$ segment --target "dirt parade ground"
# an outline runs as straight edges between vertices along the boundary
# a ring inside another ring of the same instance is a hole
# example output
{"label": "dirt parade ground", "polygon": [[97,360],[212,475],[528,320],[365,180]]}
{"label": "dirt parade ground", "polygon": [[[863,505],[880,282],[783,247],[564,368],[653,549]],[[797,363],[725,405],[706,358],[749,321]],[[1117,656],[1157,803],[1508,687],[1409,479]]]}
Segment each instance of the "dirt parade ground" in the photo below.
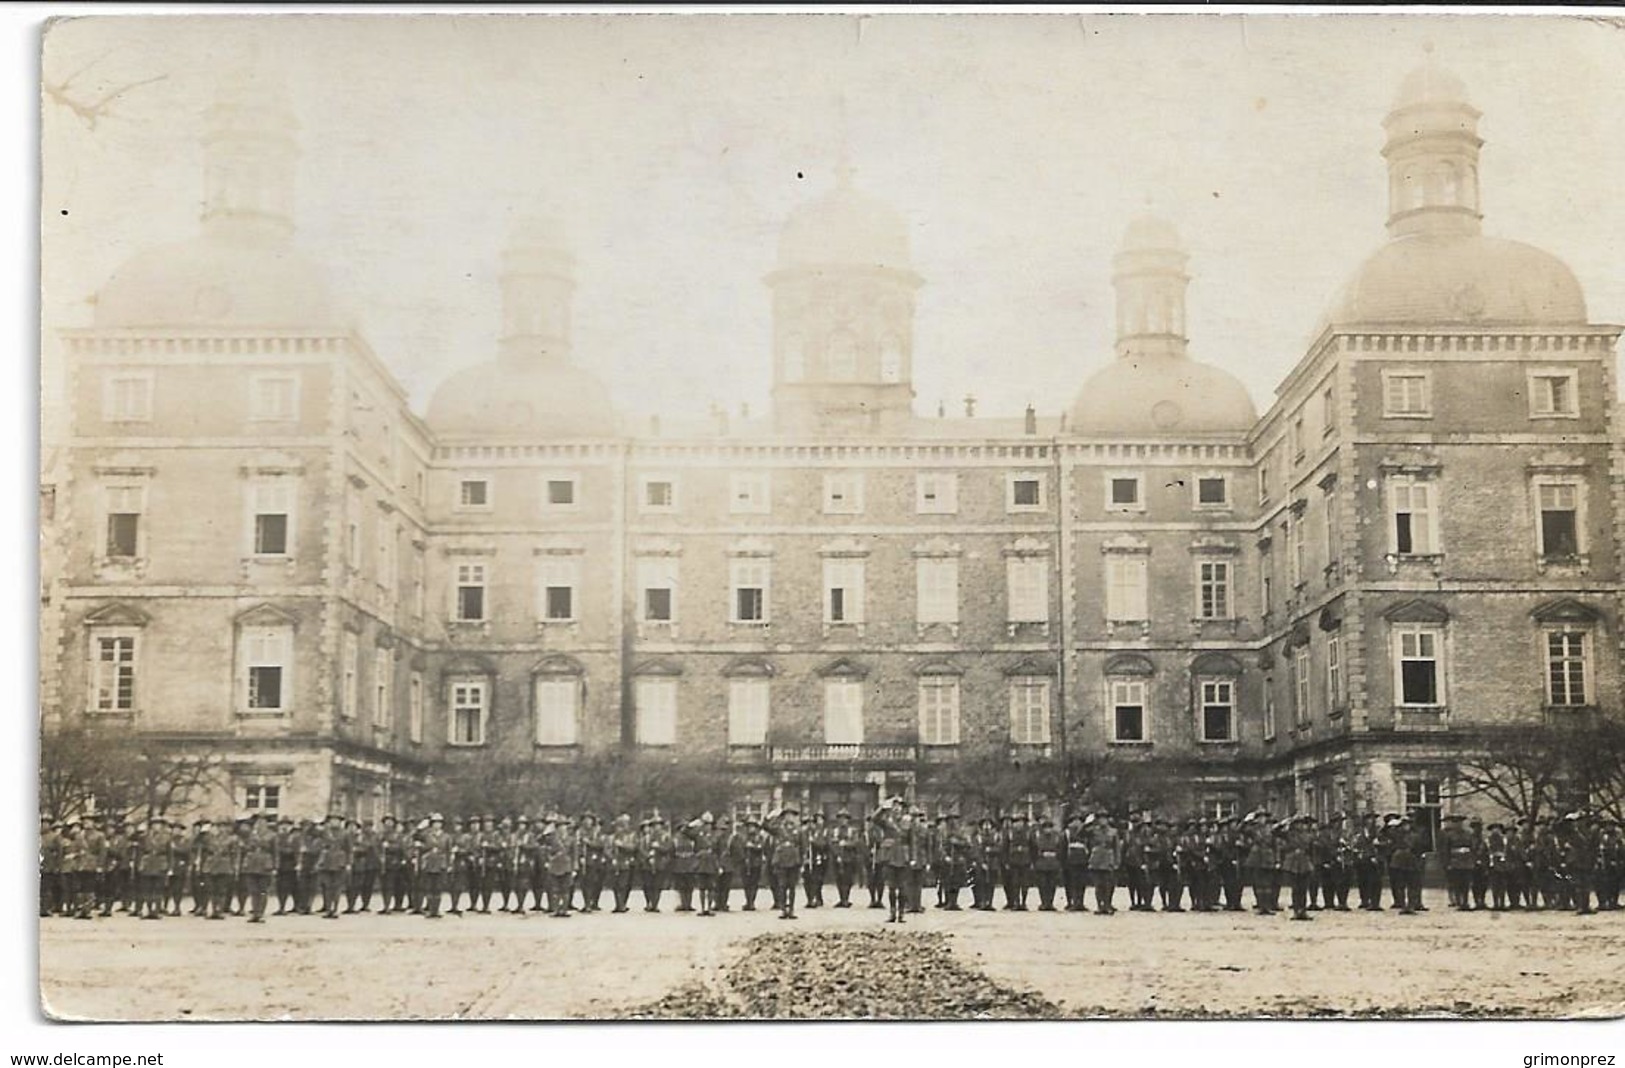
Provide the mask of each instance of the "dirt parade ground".
{"label": "dirt parade ground", "polygon": [[929,909],[900,927],[884,923],[884,910],[805,910],[792,922],[762,911],[705,917],[671,914],[467,915],[432,921],[414,915],[280,916],[255,926],[236,916],[217,923],[185,915],[149,923],[128,917],[41,920],[41,993],[46,1012],[56,1018],[117,1021],[257,1019],[917,1018],[1477,1016],[1545,1018],[1625,1015],[1625,920],[1618,914],[1451,912],[1441,901],[1421,915],[1320,912],[1310,924],[1248,914],[947,913]]}

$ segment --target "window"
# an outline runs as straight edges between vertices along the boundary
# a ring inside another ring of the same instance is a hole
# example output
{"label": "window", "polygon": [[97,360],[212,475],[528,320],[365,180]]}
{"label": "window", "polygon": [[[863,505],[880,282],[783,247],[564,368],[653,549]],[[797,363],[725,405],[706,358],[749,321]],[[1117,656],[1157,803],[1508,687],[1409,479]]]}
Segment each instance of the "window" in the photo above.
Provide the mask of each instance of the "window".
{"label": "window", "polygon": [[1341,649],[1341,639],[1339,635],[1333,634],[1328,636],[1326,647],[1327,675],[1327,705],[1330,710],[1339,710],[1345,705],[1345,698]]}
{"label": "window", "polygon": [[958,559],[951,558],[921,558],[916,561],[917,597],[917,621],[922,624],[936,623],[957,624],[959,620],[959,600]]}
{"label": "window", "polygon": [[284,478],[262,479],[251,484],[252,544],[252,555],[278,557],[292,555],[292,522],[294,483]]}
{"label": "window", "polygon": [[828,473],[824,477],[823,508],[824,514],[860,514],[863,510],[863,479],[861,474],[853,472]]}
{"label": "window", "polygon": [[1198,477],[1196,503],[1198,508],[1223,508],[1228,506],[1228,482],[1227,477],[1220,475]]}
{"label": "window", "polygon": [[423,679],[420,673],[414,672],[409,676],[408,697],[408,711],[409,715],[408,730],[409,740],[413,743],[421,743],[423,734]]}
{"label": "window", "polygon": [[250,378],[250,418],[255,421],[292,421],[298,419],[299,381],[295,374],[256,374]]}
{"label": "window", "polygon": [[826,745],[857,745],[863,743],[863,695],[861,682],[847,679],[830,679],[825,682],[824,730]]}
{"label": "window", "polygon": [[341,687],[339,712],[342,717],[347,719],[355,717],[359,691],[359,656],[357,636],[354,632],[346,630],[343,637],[341,656],[342,683]]}
{"label": "window", "polygon": [[1550,560],[1571,560],[1579,557],[1581,549],[1579,539],[1580,485],[1572,482],[1540,482],[1536,487],[1539,516],[1538,538],[1540,557]]}
{"label": "window", "polygon": [[426,494],[426,479],[425,472],[421,470],[414,471],[414,500],[421,505],[424,502]]}
{"label": "window", "polygon": [[458,510],[482,510],[491,508],[490,482],[484,478],[465,478],[459,482]]}
{"label": "window", "polygon": [[361,504],[360,499],[352,495],[347,498],[346,507],[345,559],[348,569],[353,572],[359,571],[362,565],[362,533]]}
{"label": "window", "polygon": [[832,381],[848,381],[856,379],[858,374],[858,355],[857,340],[850,331],[839,330],[829,338],[826,350],[825,369],[825,379]]}
{"label": "window", "polygon": [[1321,403],[1321,426],[1323,436],[1328,436],[1333,433],[1336,427],[1336,400],[1334,387],[1328,385],[1322,394]]}
{"label": "window", "polygon": [[1295,723],[1301,727],[1311,723],[1311,668],[1310,651],[1308,643],[1296,646],[1292,654],[1293,683],[1294,687],[1293,699]]}
{"label": "window", "polygon": [[1107,478],[1107,492],[1106,507],[1108,511],[1137,511],[1145,509],[1142,494],[1143,478],[1138,475],[1113,475]]}
{"label": "window", "polygon": [[1273,454],[1266,454],[1261,460],[1257,471],[1258,491],[1258,499],[1261,506],[1267,504],[1272,497],[1271,468]]}
{"label": "window", "polygon": [[1274,740],[1276,736],[1276,706],[1274,689],[1273,676],[1265,675],[1262,682],[1263,708],[1263,738],[1266,742]]}
{"label": "window", "polygon": [[677,697],[677,680],[673,678],[644,678],[637,681],[635,692],[637,743],[644,746],[670,746],[676,743]]}
{"label": "window", "polygon": [[101,713],[127,713],[135,711],[136,661],[136,634],[125,631],[96,631],[91,638],[91,688],[92,698],[91,711]]}
{"label": "window", "polygon": [[640,618],[646,622],[668,623],[675,621],[675,598],[678,581],[678,560],[670,557],[640,559],[638,563],[639,600]]}
{"label": "window", "polygon": [[573,746],[578,744],[578,720],[581,680],[574,676],[540,676],[534,680],[535,741],[538,746]]}
{"label": "window", "polygon": [[1431,481],[1408,478],[1395,478],[1390,484],[1391,541],[1390,550],[1397,555],[1431,555],[1439,552],[1437,523],[1438,513],[1435,488]]}
{"label": "window", "polygon": [[1200,560],[1197,564],[1198,594],[1198,616],[1203,619],[1230,619],[1230,564],[1226,561]]}
{"label": "window", "polygon": [[1035,676],[1013,678],[1010,683],[1010,741],[1015,744],[1048,744],[1050,740],[1050,679]]}
{"label": "window", "polygon": [[149,422],[152,416],[153,377],[150,372],[112,374],[105,380],[103,403],[103,418],[111,422]]}
{"label": "window", "polygon": [[842,623],[859,624],[864,621],[864,563],[860,560],[841,559],[824,561],[824,622],[829,623]]}
{"label": "window", "polygon": [[759,624],[768,622],[768,604],[770,569],[767,561],[758,559],[738,559],[730,563],[730,621],[734,623]]}
{"label": "window", "polygon": [[142,547],[141,532],[141,517],[144,510],[145,490],[140,486],[108,486],[106,490],[106,531],[105,556],[111,560],[131,560],[140,556]]}
{"label": "window", "polygon": [[243,709],[249,713],[264,714],[287,712],[289,657],[291,642],[291,627],[250,627],[243,629],[240,639],[244,673]]}
{"label": "window", "polygon": [[1430,383],[1428,374],[1424,372],[1383,372],[1384,415],[1388,417],[1426,417],[1431,414]]}
{"label": "window", "polygon": [[1394,685],[1398,705],[1414,707],[1435,707],[1445,704],[1440,648],[1442,632],[1437,629],[1405,626],[1395,628],[1393,633],[1395,676]]}
{"label": "window", "polygon": [[768,514],[770,510],[769,477],[766,472],[737,472],[730,475],[730,505],[729,510],[731,514]]}
{"label": "window", "polygon": [[1325,494],[1323,524],[1324,542],[1323,546],[1327,569],[1334,568],[1339,561],[1338,517],[1339,503],[1335,489],[1327,489]]}
{"label": "window", "polygon": [[956,677],[930,677],[919,680],[919,739],[923,746],[954,746],[959,744],[959,709],[960,683]]}
{"label": "window", "polygon": [[1049,619],[1048,562],[1044,557],[1011,556],[1007,560],[1007,622],[1012,624],[1021,623],[1047,623]]}
{"label": "window", "polygon": [[243,809],[250,814],[274,815],[280,811],[281,785],[248,784],[243,787]]}
{"label": "window", "polygon": [[412,559],[412,603],[414,616],[421,619],[425,615],[426,603],[426,564],[424,550],[420,548],[414,548]]}
{"label": "window", "polygon": [[1565,707],[1583,706],[1587,704],[1588,648],[1587,634],[1580,630],[1560,629],[1546,632],[1547,692],[1548,705]]}
{"label": "window", "polygon": [[1289,450],[1295,461],[1303,460],[1305,454],[1304,435],[1304,418],[1301,411],[1294,416],[1289,426],[1288,436]]}
{"label": "window", "polygon": [[455,746],[478,746],[484,744],[486,724],[489,702],[489,683],[482,679],[452,679],[450,685],[449,744]]}
{"label": "window", "polygon": [[1260,584],[1261,610],[1264,615],[1268,615],[1271,611],[1273,602],[1273,581],[1274,573],[1273,554],[1266,548],[1260,551]]}
{"label": "window", "polygon": [[1201,806],[1201,812],[1202,818],[1216,822],[1234,819],[1239,815],[1239,801],[1233,797],[1210,797],[1204,799]]}
{"label": "window", "polygon": [[456,563],[455,568],[455,585],[454,622],[483,622],[486,617],[486,592],[488,576],[487,567],[484,563]]}
{"label": "window", "polygon": [[374,689],[373,723],[375,727],[387,728],[391,725],[393,717],[392,690],[394,665],[393,656],[388,649],[380,647],[375,650],[374,661]]}
{"label": "window", "polygon": [[398,526],[380,514],[377,524],[377,572],[375,577],[378,585],[390,598],[394,596],[398,584],[396,558],[396,546],[398,538]]}
{"label": "window", "polygon": [[544,505],[552,509],[574,508],[577,503],[577,479],[572,476],[549,476],[544,481]]}
{"label": "window", "polygon": [[1148,740],[1146,726],[1146,683],[1142,680],[1128,680],[1118,679],[1109,682],[1113,722],[1113,741],[1120,743],[1142,743]]}
{"label": "window", "polygon": [[770,710],[770,681],[765,678],[734,678],[729,682],[729,745],[758,747],[766,744]]}
{"label": "window", "polygon": [[640,510],[647,513],[667,513],[676,511],[676,482],[667,476],[645,476],[641,481]]}
{"label": "window", "polygon": [[1147,583],[1148,561],[1142,556],[1108,556],[1106,563],[1107,621],[1119,622],[1147,620]]}
{"label": "window", "polygon": [[1301,512],[1294,511],[1287,519],[1284,525],[1286,537],[1290,578],[1294,587],[1302,586],[1306,580],[1306,552],[1304,534],[1304,518]]}
{"label": "window", "polygon": [[1011,513],[1041,511],[1045,506],[1044,481],[1042,475],[1028,473],[1007,474],[1006,509]]}
{"label": "window", "polygon": [[1403,781],[1405,815],[1415,824],[1420,824],[1426,828],[1429,844],[1427,848],[1431,850],[1439,827],[1442,811],[1442,786],[1436,779],[1410,778]]}
{"label": "window", "polygon": [[1530,417],[1541,418],[1553,418],[1574,417],[1578,416],[1577,391],[1577,373],[1572,370],[1554,370],[1545,369],[1529,373]]}
{"label": "window", "polygon": [[1235,715],[1234,682],[1230,680],[1201,680],[1199,684],[1200,696],[1201,737],[1204,742],[1227,742],[1235,740]]}
{"label": "window", "polygon": [[953,514],[957,512],[957,474],[950,472],[924,472],[916,475],[916,511],[920,514]]}
{"label": "window", "polygon": [[539,562],[540,618],[547,622],[575,622],[576,590],[579,580],[579,563],[573,559],[545,558]]}

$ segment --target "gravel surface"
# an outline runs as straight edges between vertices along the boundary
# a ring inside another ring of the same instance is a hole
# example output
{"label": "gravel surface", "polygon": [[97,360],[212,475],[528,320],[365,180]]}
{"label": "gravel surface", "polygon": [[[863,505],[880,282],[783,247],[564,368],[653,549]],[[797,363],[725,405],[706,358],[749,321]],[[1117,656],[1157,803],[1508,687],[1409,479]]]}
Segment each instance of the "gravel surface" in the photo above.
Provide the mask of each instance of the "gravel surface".
{"label": "gravel surface", "polygon": [[1242,914],[945,913],[929,909],[900,929],[884,924],[885,910],[805,910],[795,924],[781,924],[771,912],[732,912],[712,918],[675,914],[579,915],[567,919],[489,914],[430,921],[415,916],[271,917],[265,925],[175,918],[149,924],[121,916],[89,922],[55,918],[40,921],[41,996],[47,1011],[63,1018],[105,1020],[289,1019],[299,1020],[624,1018],[630,1015],[719,1018],[1000,1016],[1151,1017],[1619,1016],[1625,1013],[1625,914],[1457,914],[1438,904],[1423,915],[1318,913],[1313,924]]}
{"label": "gravel surface", "polygon": [[736,961],[722,970],[719,982],[690,984],[650,1004],[629,1010],[624,1016],[636,1019],[1031,1019],[1058,1018],[1061,1010],[1040,996],[1003,986],[964,966],[951,954],[947,935],[940,932],[869,931],[763,934],[749,940]]}

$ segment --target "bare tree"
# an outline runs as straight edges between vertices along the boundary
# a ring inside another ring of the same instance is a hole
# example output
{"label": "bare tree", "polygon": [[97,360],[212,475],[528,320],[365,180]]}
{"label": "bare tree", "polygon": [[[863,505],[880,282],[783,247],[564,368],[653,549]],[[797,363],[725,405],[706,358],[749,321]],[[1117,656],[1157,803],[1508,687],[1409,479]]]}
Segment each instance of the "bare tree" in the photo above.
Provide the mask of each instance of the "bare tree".
{"label": "bare tree", "polygon": [[1581,720],[1571,724],[1526,725],[1493,731],[1481,747],[1457,759],[1452,797],[1483,797],[1515,818],[1532,820],[1582,799],[1617,819],[1625,812],[1625,727],[1612,720]]}
{"label": "bare tree", "polygon": [[225,787],[225,762],[219,747],[212,743],[186,743],[76,727],[42,732],[40,759],[40,806],[42,814],[55,820],[98,813],[148,819],[183,809],[202,795]]}

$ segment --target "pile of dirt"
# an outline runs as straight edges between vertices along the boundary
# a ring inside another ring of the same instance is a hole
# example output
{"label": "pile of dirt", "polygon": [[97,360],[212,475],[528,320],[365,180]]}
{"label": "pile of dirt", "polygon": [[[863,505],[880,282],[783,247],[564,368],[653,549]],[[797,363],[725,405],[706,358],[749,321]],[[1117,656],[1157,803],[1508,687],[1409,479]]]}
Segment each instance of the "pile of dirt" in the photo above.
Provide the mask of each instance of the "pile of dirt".
{"label": "pile of dirt", "polygon": [[747,941],[739,958],[711,982],[690,982],[654,1002],[620,1013],[626,1019],[880,1019],[903,1020],[964,1019],[1050,1019],[1062,1016],[1059,1007],[1034,994],[1011,989],[961,965],[953,956],[944,933],[863,932],[764,934]]}

